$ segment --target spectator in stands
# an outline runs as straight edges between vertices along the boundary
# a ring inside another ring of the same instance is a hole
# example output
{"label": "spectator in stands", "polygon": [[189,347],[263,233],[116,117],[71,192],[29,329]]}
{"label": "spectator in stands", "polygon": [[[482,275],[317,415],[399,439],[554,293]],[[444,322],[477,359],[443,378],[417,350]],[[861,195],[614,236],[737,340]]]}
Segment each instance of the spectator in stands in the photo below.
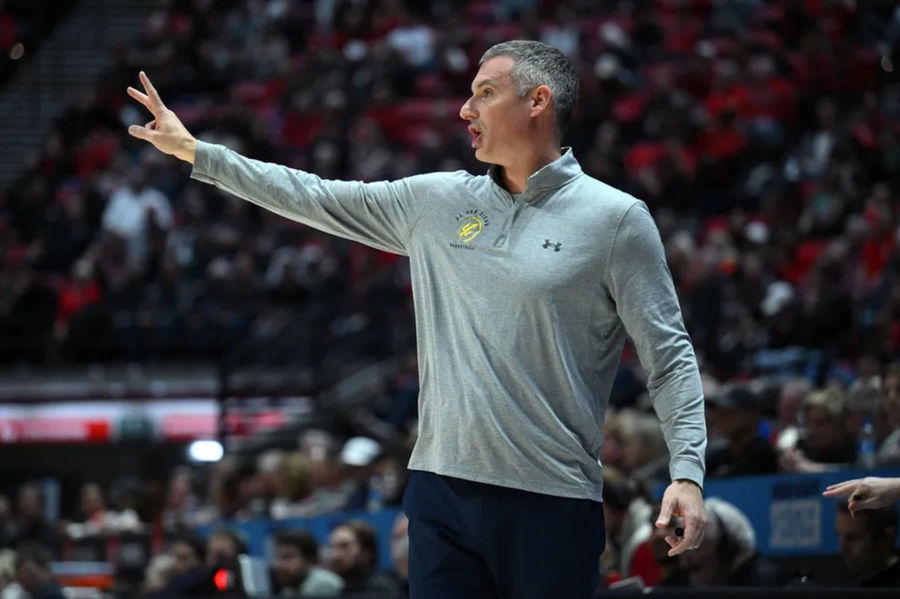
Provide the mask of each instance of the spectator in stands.
{"label": "spectator in stands", "polygon": [[330,559],[329,568],[344,580],[344,593],[377,593],[394,594],[398,592],[398,585],[389,575],[376,571],[378,552],[376,533],[371,525],[362,521],[350,521],[336,527],[332,532],[329,539]]}
{"label": "spectator in stands", "polygon": [[54,524],[45,517],[43,494],[38,484],[26,484],[19,489],[17,509],[18,520],[16,536],[12,544],[13,548],[17,548],[23,543],[28,542],[37,543],[51,552],[51,556],[55,557],[59,555],[60,547],[60,538]]}
{"label": "spectator in stands", "polygon": [[215,529],[210,535],[207,541],[206,552],[206,564],[214,567],[221,564],[231,564],[236,562],[239,555],[246,552],[246,545],[240,533],[235,529],[223,526]]}
{"label": "spectator in stands", "polygon": [[341,595],[344,585],[343,580],[335,574],[317,566],[319,545],[313,536],[305,530],[285,530],[278,533],[275,538],[275,557],[273,567],[275,584],[274,592],[279,595],[294,597],[332,597]]}
{"label": "spectator in stands", "polygon": [[725,446],[711,452],[707,459],[707,471],[710,476],[718,477],[739,476],[776,473],[777,467],[777,456],[770,442],[759,435],[759,424],[761,413],[760,399],[758,394],[742,386],[734,386],[706,399],[713,407],[711,414],[711,431],[726,441]]}
{"label": "spectator in stands", "polygon": [[783,384],[780,390],[777,407],[777,420],[775,426],[775,445],[778,450],[793,447],[797,444],[799,436],[800,420],[803,403],[810,390],[810,383],[805,379],[792,379]]}
{"label": "spectator in stands", "polygon": [[168,230],[172,225],[173,219],[171,207],[167,198],[159,191],[148,185],[148,172],[143,168],[134,168],[129,174],[128,183],[114,191],[103,215],[103,230],[123,238],[126,243],[128,262],[132,268],[139,272],[142,271],[148,252],[148,238],[152,236],[156,230]]}
{"label": "spectator in stands", "polygon": [[769,587],[782,586],[786,581],[782,579],[775,565],[759,554],[756,549],[756,536],[749,519],[735,506],[721,499],[713,497],[706,500],[707,511],[710,515],[710,524],[705,541],[696,551],[686,553],[681,556],[681,565],[689,574],[690,587],[721,586],[762,586]]}
{"label": "spectator in stands", "polygon": [[169,572],[165,577],[164,586],[148,589],[144,599],[174,599],[184,597],[209,597],[215,594],[213,576],[216,568],[220,566],[233,566],[234,558],[229,556],[213,563],[206,563],[207,547],[203,540],[191,535],[185,535],[175,539],[170,546],[169,551],[166,555],[169,559]]}
{"label": "spectator in stands", "polygon": [[841,388],[831,387],[824,390],[814,392],[807,396],[803,405],[805,432],[797,447],[783,450],[778,458],[781,469],[788,472],[819,472],[853,464],[856,458],[856,442],[855,435],[848,431],[845,419],[847,415],[846,394]]}
{"label": "spectator in stands", "polygon": [[55,581],[49,568],[53,557],[49,549],[35,543],[24,543],[18,547],[16,563],[16,577],[18,582],[29,595],[30,599],[65,599],[62,589]]}
{"label": "spectator in stands", "polygon": [[16,533],[16,526],[10,508],[9,499],[4,495],[0,495],[0,549],[10,547],[15,539]]}
{"label": "spectator in stands", "polygon": [[194,570],[202,567],[206,562],[206,545],[203,540],[193,536],[186,535],[177,538],[172,542],[169,551],[172,561],[171,568],[173,577],[178,577],[183,576]]}
{"label": "spectator in stands", "polygon": [[878,464],[884,466],[895,466],[900,465],[900,364],[893,364],[887,368],[882,384],[881,407],[883,415],[891,432],[881,443],[878,449],[876,459]]}
{"label": "spectator in stands", "polygon": [[895,503],[879,508],[850,512],[847,500],[839,500],[835,524],[838,539],[839,552],[846,568],[857,586],[866,587],[900,587],[900,557],[894,549],[898,531],[898,510]]}

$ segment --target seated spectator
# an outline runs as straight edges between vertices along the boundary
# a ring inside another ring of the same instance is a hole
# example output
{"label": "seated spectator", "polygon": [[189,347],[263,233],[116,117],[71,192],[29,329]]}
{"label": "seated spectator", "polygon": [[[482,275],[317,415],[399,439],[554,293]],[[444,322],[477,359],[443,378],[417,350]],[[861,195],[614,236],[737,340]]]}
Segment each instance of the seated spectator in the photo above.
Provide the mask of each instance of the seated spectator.
{"label": "seated spectator", "polygon": [[776,430],[775,443],[777,450],[793,447],[797,444],[799,435],[800,417],[803,403],[810,390],[810,383],[804,379],[795,379],[787,382],[781,387],[778,400]]}
{"label": "seated spectator", "polygon": [[18,517],[17,532],[12,544],[13,548],[17,549],[21,544],[29,542],[36,543],[49,550],[52,556],[58,556],[60,551],[60,538],[54,525],[44,516],[44,503],[43,494],[39,486],[35,484],[25,484],[19,490],[17,508]]}
{"label": "seated spectator", "polygon": [[836,388],[830,388],[812,393],[804,400],[803,409],[805,420],[805,434],[796,447],[783,450],[778,458],[781,469],[787,472],[820,472],[848,466],[856,461],[856,438],[847,430],[845,419],[847,414],[846,395],[843,390]]}
{"label": "seated spectator", "polygon": [[736,386],[708,398],[708,403],[712,405],[711,431],[726,441],[724,446],[711,452],[707,459],[707,472],[709,476],[718,477],[740,476],[775,473],[777,469],[777,456],[770,442],[759,435],[758,428],[761,412],[760,399],[755,393],[745,388]]}
{"label": "seated spectator", "polygon": [[129,174],[128,182],[116,190],[110,198],[103,216],[103,229],[125,240],[126,244],[129,264],[139,270],[144,264],[148,251],[148,234],[155,229],[168,230],[172,225],[173,219],[171,207],[167,198],[159,191],[148,185],[148,174],[144,168],[134,168]]}
{"label": "seated spectator", "polygon": [[[146,590],[145,599],[162,599],[188,597],[208,597],[214,595],[216,591],[213,579],[215,568],[235,558],[226,558],[213,564],[206,563],[207,547],[203,540],[193,536],[187,535],[178,538],[173,541],[166,556],[169,560],[169,571],[162,586],[149,586]],[[226,539],[231,533],[224,529],[212,534],[222,537],[215,542],[225,545],[230,542]],[[146,579],[145,586],[152,582]]]}
{"label": "seated spectator", "polygon": [[203,566],[206,561],[206,546],[202,540],[193,536],[183,536],[174,540],[171,545],[169,551],[172,561],[171,567],[173,578],[183,576],[194,570]]}
{"label": "seated spectator", "polygon": [[343,579],[345,593],[375,593],[396,594],[399,590],[397,584],[389,575],[375,571],[378,553],[376,533],[371,525],[362,521],[350,521],[336,527],[332,532],[329,541],[331,560],[329,565],[331,570]]}
{"label": "seated spectator", "polygon": [[286,530],[278,533],[275,538],[275,559],[273,568],[275,593],[282,596],[298,597],[331,597],[340,596],[344,586],[342,579],[335,574],[317,566],[319,545],[311,534],[303,530]]}
{"label": "seated spectator", "polygon": [[53,558],[51,553],[47,548],[35,543],[24,543],[19,547],[16,562],[16,577],[18,582],[28,594],[30,599],[65,599],[62,589],[55,581],[50,571],[49,566]]}
{"label": "seated spectator", "polygon": [[690,587],[721,586],[758,586],[775,587],[783,584],[776,567],[757,552],[755,533],[748,518],[736,506],[717,498],[709,498],[704,502],[710,519],[703,542],[697,550],[681,554],[681,565],[689,574]]}
{"label": "seated spectator", "polygon": [[881,443],[877,451],[876,460],[879,465],[886,466],[900,466],[900,364],[895,364],[888,367],[883,382],[881,408],[882,412],[891,432]]}
{"label": "seated spectator", "polygon": [[848,572],[857,586],[866,587],[900,587],[900,558],[895,549],[898,527],[898,513],[896,502],[882,508],[857,511],[852,515],[845,500],[839,500],[837,506],[835,527],[838,538],[839,553]]}
{"label": "seated spectator", "polygon": [[221,527],[215,529],[211,534],[207,541],[206,550],[206,564],[212,567],[216,567],[224,564],[233,564],[239,555],[246,552],[245,542],[238,531],[234,529],[226,527]]}

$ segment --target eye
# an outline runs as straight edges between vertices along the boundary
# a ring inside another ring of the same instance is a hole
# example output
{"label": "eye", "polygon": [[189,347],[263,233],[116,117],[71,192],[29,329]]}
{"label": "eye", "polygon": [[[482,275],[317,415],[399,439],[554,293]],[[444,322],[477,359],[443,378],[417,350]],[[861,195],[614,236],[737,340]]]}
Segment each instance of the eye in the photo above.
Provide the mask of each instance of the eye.
{"label": "eye", "polygon": [[482,92],[482,96],[484,97],[488,97],[492,95],[492,90],[488,88],[485,88]]}

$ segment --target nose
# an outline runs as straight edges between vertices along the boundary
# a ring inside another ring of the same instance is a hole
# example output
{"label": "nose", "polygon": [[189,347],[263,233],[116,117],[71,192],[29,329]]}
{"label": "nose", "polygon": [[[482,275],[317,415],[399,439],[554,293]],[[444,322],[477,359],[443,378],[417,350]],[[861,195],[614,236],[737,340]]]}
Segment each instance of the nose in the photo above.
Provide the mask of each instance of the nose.
{"label": "nose", "polygon": [[460,118],[464,120],[469,121],[477,118],[477,114],[472,108],[470,104],[471,99],[465,102],[461,108],[459,114]]}

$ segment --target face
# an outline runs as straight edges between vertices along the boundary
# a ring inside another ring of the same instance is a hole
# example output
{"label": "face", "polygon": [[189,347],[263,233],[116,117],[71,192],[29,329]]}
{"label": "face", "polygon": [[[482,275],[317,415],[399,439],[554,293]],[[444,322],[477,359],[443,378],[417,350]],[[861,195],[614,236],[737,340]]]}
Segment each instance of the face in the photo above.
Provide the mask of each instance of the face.
{"label": "face", "polygon": [[172,571],[175,576],[180,576],[200,565],[200,559],[188,543],[181,542],[175,542],[170,549],[170,554],[172,558]]}
{"label": "face", "polygon": [[91,484],[87,484],[82,489],[81,498],[82,510],[86,516],[89,516],[104,509],[102,491],[97,485]]}
{"label": "face", "polygon": [[346,527],[338,527],[333,531],[329,540],[330,560],[331,569],[336,573],[343,576],[363,566],[364,562],[364,556],[358,540],[352,530]]}
{"label": "face", "polygon": [[847,570],[854,577],[864,576],[881,565],[886,555],[891,550],[890,543],[880,543],[865,527],[865,514],[859,514],[854,519],[847,513],[839,511],[836,517],[835,527],[838,538],[839,552]]}
{"label": "face", "polygon": [[298,548],[292,545],[285,544],[276,546],[274,566],[274,570],[277,581],[282,585],[293,586],[297,584],[305,578],[308,572],[310,565],[303,556]]}
{"label": "face", "polygon": [[36,519],[42,517],[42,499],[39,491],[33,487],[27,486],[21,489],[18,500],[18,510],[21,515],[27,519]]}
{"label": "face", "polygon": [[237,558],[239,549],[229,535],[222,534],[214,534],[208,539],[207,550],[207,564],[214,565],[224,561],[231,561]]}
{"label": "face", "polygon": [[844,445],[845,441],[842,427],[838,419],[832,417],[829,412],[821,408],[814,407],[807,410],[806,415],[806,439],[810,452],[814,454],[831,451]]}
{"label": "face", "polygon": [[510,71],[513,65],[513,58],[506,56],[497,56],[484,62],[474,80],[472,86],[472,95],[461,108],[460,117],[469,122],[469,132],[473,135],[472,142],[476,158],[483,162],[505,166],[512,164],[519,145],[528,135],[531,105],[530,93],[523,98],[519,97],[517,88],[510,76]]}

